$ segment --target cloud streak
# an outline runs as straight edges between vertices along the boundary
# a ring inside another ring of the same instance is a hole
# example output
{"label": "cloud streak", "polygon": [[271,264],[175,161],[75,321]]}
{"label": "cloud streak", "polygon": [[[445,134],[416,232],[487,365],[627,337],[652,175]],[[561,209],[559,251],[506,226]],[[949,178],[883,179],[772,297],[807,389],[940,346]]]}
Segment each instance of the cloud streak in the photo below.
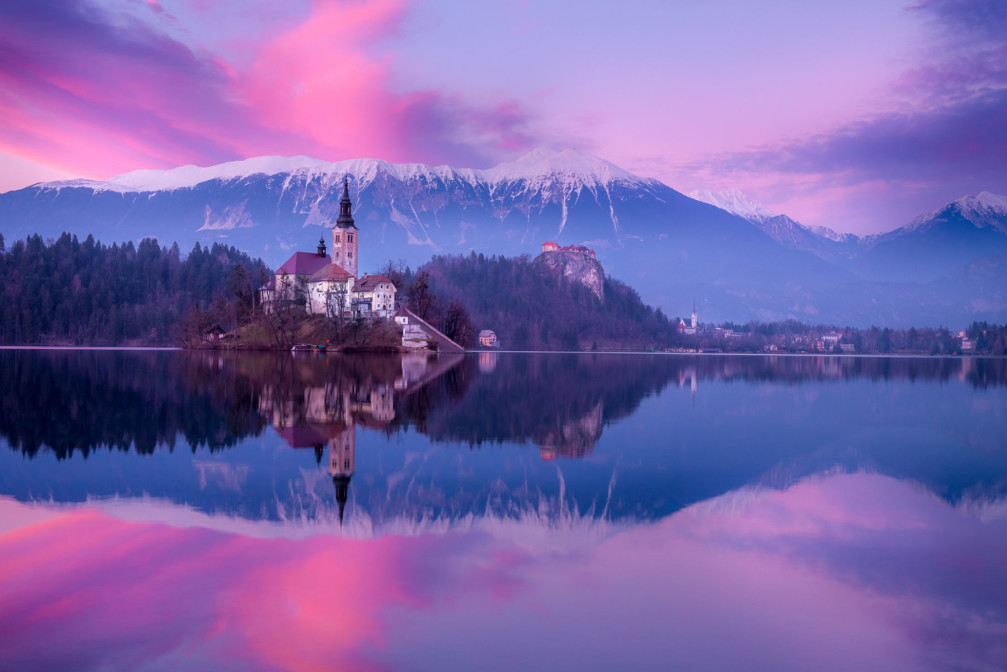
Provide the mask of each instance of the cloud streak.
{"label": "cloud streak", "polygon": [[333,159],[370,155],[397,161],[451,162],[476,165],[493,163],[500,150],[533,146],[536,139],[525,130],[531,116],[514,100],[497,105],[475,105],[437,91],[393,91],[390,82],[395,60],[376,45],[396,34],[409,6],[398,0],[371,0],[348,3],[315,2],[297,26],[279,29],[262,43],[249,46],[253,56],[246,62],[234,63],[198,44],[190,44],[175,18],[155,3],[143,9],[94,4],[79,0],[46,7],[32,2],[6,2],[0,10],[0,109],[5,122],[0,129],[0,148],[10,154],[96,178],[141,167],[170,167],[192,162],[206,164],[264,154],[306,154]]}
{"label": "cloud streak", "polygon": [[[875,216],[889,217],[906,207],[919,208],[921,193],[937,193],[935,205],[969,192],[1007,188],[1007,83],[1007,6],[995,0],[968,3],[960,0],[924,0],[908,9],[924,19],[931,36],[921,63],[892,82],[884,95],[880,111],[826,132],[745,151],[726,154],[690,168],[743,183],[759,184],[762,192],[799,209],[809,207],[808,194],[816,195],[820,205],[826,193],[841,194],[840,201],[860,194],[890,201],[902,199],[915,205],[876,208]],[[905,222],[889,220],[887,229]]]}

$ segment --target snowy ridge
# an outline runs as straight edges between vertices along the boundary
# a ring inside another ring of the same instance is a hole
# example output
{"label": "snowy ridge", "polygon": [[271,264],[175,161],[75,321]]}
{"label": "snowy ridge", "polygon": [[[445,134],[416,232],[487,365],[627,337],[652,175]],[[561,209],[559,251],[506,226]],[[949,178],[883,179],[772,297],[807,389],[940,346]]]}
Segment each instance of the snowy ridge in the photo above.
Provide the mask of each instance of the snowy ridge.
{"label": "snowy ridge", "polygon": [[532,184],[546,182],[559,181],[570,187],[602,187],[616,181],[640,184],[644,182],[641,178],[605,160],[569,149],[560,151],[537,149],[512,162],[507,162],[486,170],[476,171],[484,181],[494,184],[523,180]]}
{"label": "snowy ridge", "polygon": [[720,192],[702,191],[694,191],[686,194],[691,198],[717,207],[752,221],[760,221],[774,217],[775,213],[761,205],[753,202],[744,194],[737,190],[725,190]]}
{"label": "snowy ridge", "polygon": [[440,182],[459,181],[470,185],[487,184],[492,189],[498,185],[524,181],[529,191],[537,191],[560,184],[567,194],[579,193],[581,189],[588,188],[595,194],[616,180],[640,186],[648,182],[607,161],[571,150],[558,151],[538,149],[512,162],[503,163],[488,169],[457,169],[444,165],[433,167],[417,163],[395,164],[384,160],[367,158],[328,162],[305,156],[264,156],[203,167],[188,165],[165,170],[136,170],[101,181],[78,179],[45,183],[43,187],[57,189],[75,187],[91,188],[97,191],[132,192],[151,192],[190,188],[214,180],[226,181],[240,180],[256,175],[277,175],[300,176],[310,181],[317,180],[324,184],[337,182],[345,175],[352,175],[360,189],[368,186],[384,175],[401,182]]}
{"label": "snowy ridge", "polygon": [[737,190],[726,190],[721,192],[695,191],[686,194],[691,198],[717,207],[742,217],[755,224],[763,231],[779,242],[792,244],[800,248],[799,241],[809,235],[835,242],[842,243],[859,240],[854,234],[840,234],[830,228],[822,226],[807,226],[785,215],[777,215],[767,208],[750,200],[746,195]]}
{"label": "snowy ridge", "polygon": [[841,234],[828,227],[822,226],[808,226],[798,223],[796,223],[800,226],[820,237],[837,242],[842,242],[850,240],[855,240],[861,237],[849,233]]}

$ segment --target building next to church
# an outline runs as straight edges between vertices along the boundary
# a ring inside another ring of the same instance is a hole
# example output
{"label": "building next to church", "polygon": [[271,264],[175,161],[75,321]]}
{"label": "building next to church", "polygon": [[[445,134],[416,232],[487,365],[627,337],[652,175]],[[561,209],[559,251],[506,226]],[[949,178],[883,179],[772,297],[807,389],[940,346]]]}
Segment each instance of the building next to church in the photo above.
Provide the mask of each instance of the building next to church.
{"label": "building next to church", "polygon": [[377,313],[385,316],[395,312],[395,297],[396,289],[390,279],[383,275],[377,275],[365,275],[355,282],[353,289],[353,296],[352,300],[354,313],[364,314],[369,313]]}
{"label": "building next to church", "polygon": [[352,317],[389,317],[395,313],[397,287],[384,275],[366,275],[358,278],[360,233],[352,216],[352,203],[349,195],[348,178],[344,178],[342,195],[339,205],[339,214],[332,231],[332,255],[327,254],[324,238],[320,240],[316,253],[296,252],[276,271],[273,279],[260,290],[260,301],[265,312],[275,312],[284,303],[304,306],[307,313],[332,316],[335,310]]}

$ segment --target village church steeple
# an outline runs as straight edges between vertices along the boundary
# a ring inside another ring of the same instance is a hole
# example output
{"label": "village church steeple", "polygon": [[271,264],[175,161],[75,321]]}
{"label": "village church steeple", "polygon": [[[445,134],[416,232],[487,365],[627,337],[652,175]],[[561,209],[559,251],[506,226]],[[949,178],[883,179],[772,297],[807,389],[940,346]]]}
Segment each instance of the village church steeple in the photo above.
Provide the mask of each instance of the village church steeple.
{"label": "village church steeple", "polygon": [[343,193],[340,202],[340,212],[332,232],[333,240],[333,262],[347,271],[355,279],[358,275],[358,231],[351,213],[352,206],[348,190],[348,177],[344,177]]}

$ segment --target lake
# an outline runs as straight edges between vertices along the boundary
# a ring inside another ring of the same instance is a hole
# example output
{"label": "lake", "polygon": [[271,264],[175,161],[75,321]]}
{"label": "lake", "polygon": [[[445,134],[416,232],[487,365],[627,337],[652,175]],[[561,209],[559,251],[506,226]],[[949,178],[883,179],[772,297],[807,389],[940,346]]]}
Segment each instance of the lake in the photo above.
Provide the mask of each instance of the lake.
{"label": "lake", "polygon": [[999,359],[484,353],[435,357],[147,351],[0,350],[0,670],[315,670],[1007,670],[1007,361]]}

